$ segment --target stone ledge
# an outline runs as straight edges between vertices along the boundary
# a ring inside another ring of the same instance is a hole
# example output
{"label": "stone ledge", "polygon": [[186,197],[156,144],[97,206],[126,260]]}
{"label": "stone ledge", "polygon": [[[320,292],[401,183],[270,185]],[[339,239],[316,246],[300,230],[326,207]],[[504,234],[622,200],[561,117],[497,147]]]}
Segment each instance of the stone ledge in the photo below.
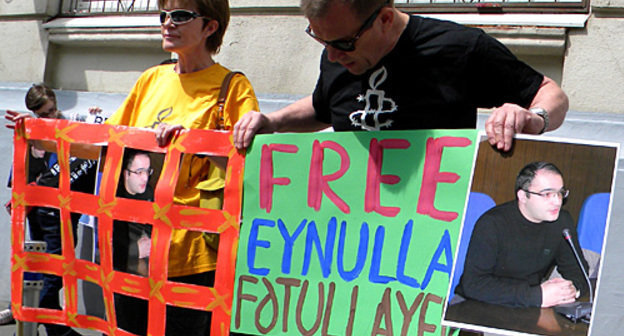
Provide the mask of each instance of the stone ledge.
{"label": "stone ledge", "polygon": [[566,42],[566,28],[538,27],[517,26],[513,27],[487,26],[482,27],[482,29],[508,47],[514,54],[521,55],[546,56],[563,56],[565,52]]}
{"label": "stone ledge", "polygon": [[98,29],[49,29],[49,41],[54,44],[65,45],[95,46],[118,47],[149,47],[160,48],[161,44],[161,36],[160,29],[154,28],[102,28]]}
{"label": "stone ledge", "polygon": [[624,18],[624,6],[612,6],[608,5],[592,5],[592,11],[593,15],[598,18]]}
{"label": "stone ledge", "polygon": [[[42,26],[50,33],[50,41],[57,44],[99,46],[105,45],[122,46],[155,46],[160,43],[159,23],[155,14],[147,15],[123,16],[104,16],[54,19]],[[565,53],[566,39],[566,28],[535,25],[529,26],[491,25],[476,25],[498,39],[515,53],[522,55],[538,55],[561,56]],[[465,15],[445,16],[457,19],[460,23],[497,22],[500,18],[493,21],[482,16],[471,15],[472,19]],[[540,20],[525,18],[525,22],[534,24]],[[521,21],[516,14],[510,22]],[[580,20],[581,16],[575,15],[575,20]],[[558,21],[561,22],[571,21],[567,19]]]}

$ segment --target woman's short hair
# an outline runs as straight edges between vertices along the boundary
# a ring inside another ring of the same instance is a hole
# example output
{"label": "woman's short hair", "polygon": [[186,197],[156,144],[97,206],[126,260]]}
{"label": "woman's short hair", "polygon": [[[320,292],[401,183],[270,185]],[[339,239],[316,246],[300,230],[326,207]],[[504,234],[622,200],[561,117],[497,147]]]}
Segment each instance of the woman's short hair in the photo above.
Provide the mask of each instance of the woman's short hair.
{"label": "woman's short hair", "polygon": [[[217,30],[210,36],[206,40],[206,46],[207,50],[214,54],[218,53],[219,49],[223,42],[223,40],[230,18],[230,9],[228,0],[179,0],[178,2],[183,6],[195,7],[198,14],[204,17],[204,23],[207,24],[209,20],[215,20],[218,24]],[[159,8],[162,9],[171,0],[158,0]]]}
{"label": "woman's short hair", "polygon": [[56,107],[57,103],[55,94],[52,89],[43,84],[33,84],[27,92],[25,99],[25,104],[28,110],[33,111],[33,112],[39,109],[43,106],[50,101],[52,101]]}

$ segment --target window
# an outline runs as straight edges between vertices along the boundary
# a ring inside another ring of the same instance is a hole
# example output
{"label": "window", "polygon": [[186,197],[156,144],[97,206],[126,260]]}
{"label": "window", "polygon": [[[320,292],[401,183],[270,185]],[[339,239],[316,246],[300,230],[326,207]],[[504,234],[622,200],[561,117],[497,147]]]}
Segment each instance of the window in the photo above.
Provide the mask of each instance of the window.
{"label": "window", "polygon": [[64,14],[74,15],[89,14],[96,14],[129,13],[137,13],[154,12],[158,10],[158,0],[64,0]]}
{"label": "window", "polygon": [[568,13],[588,12],[589,6],[589,0],[395,0],[395,6],[407,12],[431,12],[446,13],[469,12],[492,13],[516,12],[537,13],[559,13],[563,12]]}

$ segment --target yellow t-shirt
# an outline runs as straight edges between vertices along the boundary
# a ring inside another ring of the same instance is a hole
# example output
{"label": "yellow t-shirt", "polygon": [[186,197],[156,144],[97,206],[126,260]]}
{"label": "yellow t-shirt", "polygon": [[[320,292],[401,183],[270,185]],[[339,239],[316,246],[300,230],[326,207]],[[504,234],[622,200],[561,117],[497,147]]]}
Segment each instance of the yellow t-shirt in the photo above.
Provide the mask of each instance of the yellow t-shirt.
{"label": "yellow t-shirt", "polygon": [[[165,123],[173,125],[180,125],[188,129],[214,129],[216,124],[217,102],[223,79],[231,71],[218,64],[193,73],[178,74],[174,70],[174,63],[152,67],[143,73],[122,105],[107,121],[108,124],[150,128],[156,128],[159,123]],[[174,230],[170,244],[168,277],[176,277],[200,273],[216,269],[216,252],[207,247],[201,232],[182,230]],[[208,160],[190,155],[184,155],[174,196],[174,203],[192,206],[199,206],[200,193],[196,186],[208,169]],[[257,99],[249,81],[242,75],[232,77],[225,105],[224,116],[225,129],[231,129],[243,114],[252,110],[259,111]]]}

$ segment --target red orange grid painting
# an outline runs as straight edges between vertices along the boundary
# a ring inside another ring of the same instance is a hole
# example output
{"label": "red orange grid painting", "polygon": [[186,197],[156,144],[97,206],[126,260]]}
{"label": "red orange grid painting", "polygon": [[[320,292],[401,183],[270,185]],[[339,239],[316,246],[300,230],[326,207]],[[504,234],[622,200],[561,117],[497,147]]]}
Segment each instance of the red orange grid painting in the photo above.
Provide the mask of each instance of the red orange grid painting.
{"label": "red orange grid painting", "polygon": [[[28,119],[16,126],[14,139],[12,207],[12,262],[11,285],[13,314],[21,321],[61,324],[79,328],[88,328],[110,335],[133,335],[117,327],[115,315],[114,293],[132,296],[148,301],[149,305],[148,335],[164,335],[166,319],[165,314],[167,305],[212,311],[211,335],[223,335],[229,332],[235,262],[239,231],[244,160],[243,154],[234,149],[230,132],[198,130],[186,130],[176,135],[168,147],[158,147],[153,131],[122,126],[85,124],[60,120]],[[214,288],[167,281],[169,244],[173,229],[181,229],[220,233]],[[223,207],[217,210],[175,204],[173,196],[179,172],[178,168],[183,154],[203,154],[228,158]],[[152,225],[151,253],[148,278],[113,270],[112,251],[112,227],[115,219],[125,220]],[[154,202],[117,198],[115,194],[121,170],[123,151],[127,147],[163,154],[164,160],[154,192]],[[58,255],[38,252],[26,252],[24,248],[26,210],[34,205],[59,209],[61,220],[62,254]],[[28,153],[28,141],[41,140],[55,143],[61,169],[58,189],[26,184],[26,157]],[[70,191],[69,160],[79,147],[106,147],[106,156],[100,160],[101,182],[97,195]],[[61,276],[63,280],[64,308],[60,310],[26,307],[22,305],[24,272],[44,273]],[[70,215],[71,211],[97,217],[100,264],[77,258],[74,248]],[[102,288],[106,319],[78,313],[78,279],[96,284]]]}

